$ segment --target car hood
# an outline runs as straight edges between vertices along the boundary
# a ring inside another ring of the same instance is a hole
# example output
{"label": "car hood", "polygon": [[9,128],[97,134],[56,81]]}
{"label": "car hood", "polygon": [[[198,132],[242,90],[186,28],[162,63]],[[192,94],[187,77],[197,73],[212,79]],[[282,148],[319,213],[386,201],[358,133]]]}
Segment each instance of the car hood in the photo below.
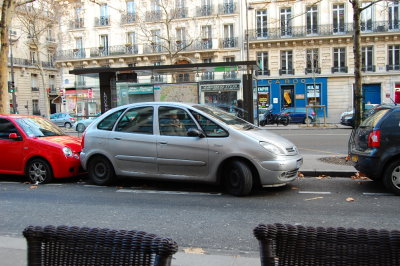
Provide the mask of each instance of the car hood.
{"label": "car hood", "polygon": [[246,130],[240,130],[242,133],[255,139],[259,141],[263,141],[271,143],[279,146],[286,150],[290,154],[297,154],[298,152],[296,147],[292,142],[285,138],[272,132],[265,129],[255,128],[254,129]]}
{"label": "car hood", "polygon": [[81,142],[82,138],[80,137],[64,135],[65,136],[53,136],[43,137],[37,138],[38,141],[42,143],[60,147],[68,147],[74,152],[81,152]]}

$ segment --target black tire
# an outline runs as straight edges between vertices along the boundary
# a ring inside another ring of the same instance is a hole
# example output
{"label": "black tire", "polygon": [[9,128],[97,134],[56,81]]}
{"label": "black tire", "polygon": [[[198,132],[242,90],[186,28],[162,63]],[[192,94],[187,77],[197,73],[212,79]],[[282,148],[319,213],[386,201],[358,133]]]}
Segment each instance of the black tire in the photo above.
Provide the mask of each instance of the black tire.
{"label": "black tire", "polygon": [[251,192],[253,185],[253,176],[251,170],[247,164],[241,161],[232,161],[225,170],[224,183],[226,189],[228,193],[237,196],[243,196],[247,195]]}
{"label": "black tire", "polygon": [[386,168],[386,170],[383,177],[383,183],[386,188],[392,192],[397,195],[400,195],[400,160],[398,159],[389,164]]}
{"label": "black tire", "polygon": [[80,133],[84,132],[86,128],[85,125],[82,124],[82,123],[78,123],[80,124],[77,124],[76,129],[76,131]]}
{"label": "black tire", "polygon": [[303,124],[307,124],[307,120],[309,124],[312,123],[313,120],[311,119],[313,118],[307,117],[305,119],[304,117]]}
{"label": "black tire", "polygon": [[280,122],[282,125],[287,126],[288,125],[290,121],[289,117],[285,116],[283,117],[281,117]]}
{"label": "black tire", "polygon": [[69,128],[68,129],[72,127],[72,124],[68,122],[67,122],[64,124],[65,128]]}
{"label": "black tire", "polygon": [[97,156],[89,161],[88,168],[88,173],[89,177],[94,184],[99,185],[107,185],[111,184],[114,180],[115,173],[112,165],[108,159],[102,156]]}
{"label": "black tire", "polygon": [[265,126],[266,122],[265,120],[261,120],[260,122],[260,126]]}
{"label": "black tire", "polygon": [[35,158],[37,159],[31,159],[27,164],[25,169],[25,174],[29,181],[34,184],[42,184],[50,182],[53,178],[53,175],[52,170],[48,162],[43,159],[39,158]]}

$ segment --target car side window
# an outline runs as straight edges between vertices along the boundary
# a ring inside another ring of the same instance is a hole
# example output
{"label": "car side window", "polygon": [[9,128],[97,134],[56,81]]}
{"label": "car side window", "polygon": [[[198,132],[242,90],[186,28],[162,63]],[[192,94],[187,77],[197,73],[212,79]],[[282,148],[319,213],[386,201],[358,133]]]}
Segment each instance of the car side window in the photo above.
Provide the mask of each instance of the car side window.
{"label": "car side window", "polygon": [[97,128],[103,130],[107,130],[111,131],[113,127],[117,120],[126,109],[122,109],[122,110],[117,111],[108,116],[101,121],[97,126]]}
{"label": "car side window", "polygon": [[383,121],[381,128],[384,129],[399,130],[400,126],[400,113],[399,111],[395,111],[391,113],[391,114],[388,118]]}
{"label": "car side window", "polygon": [[123,114],[116,127],[116,131],[133,133],[148,134],[153,134],[153,107],[140,107],[134,108],[129,110]]}
{"label": "car side window", "polygon": [[7,119],[1,118],[0,119],[0,139],[9,139],[9,134],[12,133],[17,133],[18,135],[18,131],[17,129],[12,122]]}
{"label": "car side window", "polygon": [[187,132],[189,128],[197,128],[195,123],[188,113],[184,110],[179,108],[162,106],[157,109],[158,111],[159,125],[160,135],[177,136],[187,136]]}
{"label": "car side window", "polygon": [[230,134],[226,131],[221,127],[215,123],[197,112],[191,111],[192,114],[200,125],[207,137],[226,137]]}

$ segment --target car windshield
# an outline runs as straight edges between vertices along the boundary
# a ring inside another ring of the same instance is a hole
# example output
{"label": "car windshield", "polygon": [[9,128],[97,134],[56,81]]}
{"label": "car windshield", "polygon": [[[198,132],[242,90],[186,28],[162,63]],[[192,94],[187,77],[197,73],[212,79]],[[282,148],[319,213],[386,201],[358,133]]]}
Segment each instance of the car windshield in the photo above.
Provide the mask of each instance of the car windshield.
{"label": "car windshield", "polygon": [[390,109],[383,109],[378,111],[372,115],[366,118],[360,125],[360,127],[365,128],[371,128],[375,127],[375,126],[378,122],[389,110]]}
{"label": "car windshield", "polygon": [[22,128],[26,134],[30,137],[38,137],[57,136],[61,136],[66,134],[59,128],[52,123],[45,119],[40,117],[32,117],[30,118],[20,118],[16,119],[16,121]]}
{"label": "car windshield", "polygon": [[252,124],[242,119],[238,118],[238,117],[219,108],[211,106],[201,105],[194,105],[193,107],[197,109],[206,113],[216,119],[228,125],[238,129],[251,129],[256,127]]}

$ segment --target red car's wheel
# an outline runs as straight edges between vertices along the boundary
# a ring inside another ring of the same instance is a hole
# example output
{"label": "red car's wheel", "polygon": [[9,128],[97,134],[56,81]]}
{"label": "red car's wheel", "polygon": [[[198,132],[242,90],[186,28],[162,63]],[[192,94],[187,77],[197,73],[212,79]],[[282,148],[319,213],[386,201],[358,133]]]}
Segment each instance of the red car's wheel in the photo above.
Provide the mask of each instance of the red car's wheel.
{"label": "red car's wheel", "polygon": [[39,158],[37,158],[29,161],[26,167],[26,175],[31,183],[36,184],[48,183],[49,182],[53,179],[52,172],[51,168],[48,162],[43,159]]}

